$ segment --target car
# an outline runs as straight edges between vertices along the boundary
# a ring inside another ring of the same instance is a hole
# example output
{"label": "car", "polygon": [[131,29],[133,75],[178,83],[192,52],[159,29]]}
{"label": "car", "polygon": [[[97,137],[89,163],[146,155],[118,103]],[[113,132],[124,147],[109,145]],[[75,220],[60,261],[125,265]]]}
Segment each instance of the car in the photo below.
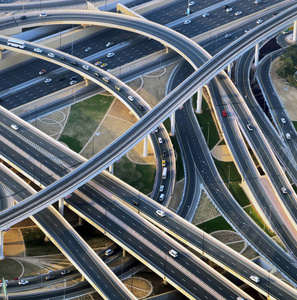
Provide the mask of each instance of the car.
{"label": "car", "polygon": [[201,15],[203,16],[202,17],[206,18],[207,17],[209,16],[209,13],[205,13]]}
{"label": "car", "polygon": [[85,52],[89,52],[93,49],[91,47],[87,47],[85,50]]}
{"label": "car", "polygon": [[169,253],[170,255],[175,258],[178,256],[178,252],[172,249],[169,251]]}
{"label": "car", "polygon": [[162,192],[164,191],[164,185],[160,185],[159,191]]}
{"label": "car", "polygon": [[245,300],[245,299],[239,296],[239,297],[236,298],[236,300]]}
{"label": "car", "polygon": [[33,51],[38,53],[42,53],[42,50],[39,48],[34,48]]}
{"label": "car", "polygon": [[45,79],[44,81],[46,84],[51,82],[53,80],[50,78]]}
{"label": "car", "polygon": [[253,127],[249,124],[247,124],[247,127],[249,131],[253,131]]}
{"label": "car", "polygon": [[161,195],[160,193],[159,200],[161,202],[164,200],[165,196],[163,193]]}
{"label": "car", "polygon": [[228,13],[234,10],[233,9],[232,7],[228,7],[225,11]]}
{"label": "car", "polygon": [[64,81],[65,79],[65,77],[61,77],[57,80],[60,82]]}
{"label": "car", "polygon": [[167,151],[165,149],[163,152],[163,157],[166,157],[167,155]]}
{"label": "car", "polygon": [[271,16],[275,17],[278,13],[275,13]]}
{"label": "car", "polygon": [[99,66],[103,63],[101,61],[97,61],[97,63],[96,61],[94,65],[97,66]]}
{"label": "car", "polygon": [[100,74],[96,72],[95,74],[94,72],[94,76],[96,76],[96,77],[100,78]]}
{"label": "car", "polygon": [[191,22],[191,20],[185,20],[184,23],[186,25],[190,24]]}
{"label": "car", "polygon": [[82,65],[82,66],[85,70],[89,70],[89,66],[87,65]]}
{"label": "car", "polygon": [[262,19],[258,19],[256,22],[257,25],[258,23],[258,25],[264,22],[263,21]]}
{"label": "car", "polygon": [[222,115],[225,117],[227,117],[227,113],[224,109],[222,112]]}
{"label": "car", "polygon": [[18,283],[18,285],[26,285],[30,283],[26,280],[19,280]]}
{"label": "car", "polygon": [[113,45],[113,42],[107,42],[106,45],[106,47],[109,47]]}
{"label": "car", "polygon": [[225,10],[230,7],[227,5],[225,5],[221,8],[224,10]]}
{"label": "car", "polygon": [[51,280],[55,279],[55,276],[51,274],[49,276],[48,274],[45,278],[45,280],[48,280],[46,281]]}
{"label": "car", "polygon": [[24,20],[27,19],[27,16],[23,15],[24,16],[20,16],[20,20]]}
{"label": "car", "polygon": [[18,130],[18,126],[14,124],[13,125],[12,123],[10,127],[15,130]]}
{"label": "car", "polygon": [[101,79],[107,83],[109,82],[109,78],[108,77],[104,77]]}
{"label": "car", "polygon": [[158,216],[163,217],[165,216],[165,213],[161,210],[157,210],[156,213]]}
{"label": "car", "polygon": [[129,94],[128,98],[130,101],[134,101],[134,97],[130,95]]}
{"label": "car", "polygon": [[40,12],[39,17],[46,17],[48,15],[45,13],[41,13]]}
{"label": "car", "polygon": [[72,80],[76,80],[77,78],[76,74],[74,77],[73,75],[70,79],[72,82]]}
{"label": "car", "polygon": [[60,60],[65,61],[65,58],[61,56],[60,59]]}
{"label": "car", "polygon": [[105,251],[105,255],[108,256],[112,255],[114,252],[114,250],[112,249],[108,249]]}
{"label": "car", "polygon": [[77,62],[76,61],[72,61],[69,63],[75,66],[77,66]]}
{"label": "car", "polygon": [[71,271],[72,270],[67,270],[65,269],[61,271],[61,275],[63,276],[70,273]]}
{"label": "car", "polygon": [[251,31],[251,28],[247,28],[245,31],[245,33],[249,33],[247,32]]}
{"label": "car", "polygon": [[165,167],[166,165],[166,160],[162,160],[162,167]]}
{"label": "car", "polygon": [[225,34],[224,38],[225,36],[225,39],[227,39],[231,37],[231,34]]}
{"label": "car", "polygon": [[71,198],[72,196],[72,194],[70,194],[64,197],[65,200]]}
{"label": "car", "polygon": [[281,187],[281,190],[283,194],[287,194],[287,191],[285,187]]}
{"label": "car", "polygon": [[189,4],[189,6],[191,6],[195,5],[195,2],[194,1],[190,1]]}
{"label": "car", "polygon": [[140,105],[137,106],[140,111],[143,111],[143,107]]}
{"label": "car", "polygon": [[285,35],[290,33],[290,30],[288,29],[285,30],[281,33]]}
{"label": "car", "polygon": [[99,66],[102,68],[105,68],[108,64],[107,63],[103,63]]}
{"label": "car", "polygon": [[70,84],[71,86],[76,84],[78,82],[76,80],[72,80],[71,82],[70,80]]}
{"label": "car", "polygon": [[112,53],[108,53],[107,56],[107,58],[110,58],[114,56],[115,54],[111,52]]}
{"label": "car", "polygon": [[115,85],[115,89],[118,91],[121,91],[121,87],[119,85]]}
{"label": "car", "polygon": [[39,71],[39,75],[42,75],[46,73],[46,69],[41,69],[43,70]]}
{"label": "car", "polygon": [[290,133],[286,133],[285,135],[288,140],[292,139],[291,138],[291,137]]}
{"label": "car", "polygon": [[139,206],[139,202],[135,200],[133,200],[133,205],[138,206]]}
{"label": "car", "polygon": [[55,56],[55,54],[53,53],[48,53],[48,56],[52,58],[56,57]]}
{"label": "car", "polygon": [[242,13],[242,11],[236,11],[235,14],[235,16],[240,16]]}
{"label": "car", "polygon": [[158,137],[158,140],[161,145],[163,143],[163,139],[160,137]]}
{"label": "car", "polygon": [[259,283],[260,279],[256,276],[252,275],[251,277],[250,275],[250,279],[255,282],[258,283]]}
{"label": "car", "polygon": [[254,3],[255,4],[260,4],[261,2],[261,0],[255,0]]}
{"label": "car", "polygon": [[286,122],[286,119],[284,118],[282,118],[280,119],[283,124],[287,123]]}
{"label": "car", "polygon": [[159,132],[159,128],[157,126],[156,129],[154,131],[155,133]]}
{"label": "car", "polygon": [[[3,284],[4,283],[0,282],[0,288],[2,288]],[[7,288],[7,283],[5,281],[5,285]]]}

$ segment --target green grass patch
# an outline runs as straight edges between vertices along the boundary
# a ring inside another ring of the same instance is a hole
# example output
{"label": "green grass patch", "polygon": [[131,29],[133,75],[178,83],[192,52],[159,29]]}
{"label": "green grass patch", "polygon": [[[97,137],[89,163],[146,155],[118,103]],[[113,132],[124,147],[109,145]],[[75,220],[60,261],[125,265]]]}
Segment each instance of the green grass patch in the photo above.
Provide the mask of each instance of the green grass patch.
{"label": "green grass patch", "polygon": [[225,219],[221,216],[215,218],[197,225],[200,229],[204,230],[206,233],[210,233],[219,230],[230,230],[234,231],[232,228]]}
{"label": "green grass patch", "polygon": [[[205,99],[203,97],[202,103],[202,107],[203,113],[199,114],[196,114],[197,119],[201,127],[203,134],[205,138],[206,142],[208,142],[209,148],[212,149],[218,142],[220,138],[220,137],[213,119],[212,116],[211,111]],[[196,108],[197,98],[196,94],[194,97],[193,104],[194,102],[194,108]]]}
{"label": "green grass patch", "polygon": [[41,255],[56,254],[61,252],[58,249],[51,241],[47,242],[44,241],[45,235],[39,228],[33,227],[35,228],[29,228],[21,229],[23,236],[25,244],[26,250],[26,255],[29,256],[36,256]]}
{"label": "green grass patch", "polygon": [[248,198],[243,190],[239,184],[240,183],[233,183],[233,182],[229,184],[229,189],[231,193],[241,207],[244,207],[250,204],[250,202]]}
{"label": "green grass patch", "polygon": [[[260,216],[257,212],[253,205],[250,206],[243,209],[246,211],[246,212],[260,228],[264,229],[264,223]],[[267,226],[265,226],[265,231],[270,237],[274,237],[275,235],[272,231],[268,230]]]}
{"label": "green grass patch", "polygon": [[163,123],[163,124],[165,127],[168,133],[172,132],[171,131],[171,123],[170,118],[167,118]]}
{"label": "green grass patch", "polygon": [[297,121],[292,121],[293,125],[294,126],[296,131],[297,131]]}
{"label": "green grass patch", "polygon": [[[241,181],[241,176],[237,170],[237,169],[234,163],[232,162],[227,162],[221,161],[214,159],[216,166],[221,176],[223,181],[227,184],[229,179],[229,173],[230,175],[230,183],[236,182],[240,183]],[[230,172],[229,170],[230,168]]]}
{"label": "green grass patch", "polygon": [[125,155],[119,163],[114,164],[114,175],[118,177],[125,182],[145,194],[151,193],[154,183],[156,170],[154,165],[140,165],[132,163]]}
{"label": "green grass patch", "polygon": [[69,117],[67,123],[59,140],[64,143],[68,145],[70,149],[74,150],[76,152],[80,152],[83,147],[87,142],[93,134],[96,129],[104,117],[106,113],[113,101],[113,97],[107,96],[97,95],[90,98],[80,102],[72,106]]}
{"label": "green grass patch", "polygon": [[171,135],[171,141],[173,145],[173,147],[176,152],[177,157],[176,162],[176,181],[178,181],[184,178],[184,173],[183,162],[182,160],[180,148],[176,137],[172,137]]}

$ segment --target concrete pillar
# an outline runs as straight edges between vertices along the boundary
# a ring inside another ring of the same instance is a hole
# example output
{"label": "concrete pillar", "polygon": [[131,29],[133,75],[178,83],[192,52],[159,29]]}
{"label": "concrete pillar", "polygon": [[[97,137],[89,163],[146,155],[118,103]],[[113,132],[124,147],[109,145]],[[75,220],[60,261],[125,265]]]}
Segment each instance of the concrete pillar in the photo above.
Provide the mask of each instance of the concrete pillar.
{"label": "concrete pillar", "polygon": [[255,47],[255,64],[254,62],[255,67],[257,67],[259,62],[259,44],[256,44]]}
{"label": "concrete pillar", "polygon": [[47,235],[45,235],[44,241],[47,242],[49,242],[49,239]]}
{"label": "concrete pillar", "polygon": [[147,150],[148,144],[148,140],[147,135],[143,140],[144,143],[143,148],[143,156],[146,157],[147,157]]}
{"label": "concrete pillar", "polygon": [[197,102],[196,113],[201,113],[202,111],[202,88],[199,88],[197,92]]}
{"label": "concrete pillar", "polygon": [[0,60],[2,60],[2,56],[3,52],[4,51],[0,50]]}
{"label": "concrete pillar", "polygon": [[3,260],[5,258],[3,254],[4,242],[4,233],[2,230],[0,233],[0,260]]}
{"label": "concrete pillar", "polygon": [[126,251],[127,250],[123,249],[123,257],[126,257]]}
{"label": "concrete pillar", "polygon": [[86,85],[87,87],[89,84],[89,80],[86,78],[84,78]]}
{"label": "concrete pillar", "polygon": [[59,208],[59,212],[63,217],[64,213],[64,199],[62,198],[60,199],[59,200],[58,206]]}
{"label": "concrete pillar", "polygon": [[167,54],[169,51],[169,49],[166,45],[165,47],[165,53]]}
{"label": "concrete pillar", "polygon": [[228,64],[227,69],[228,74],[229,78],[231,78],[231,74],[232,64],[233,63]]}
{"label": "concrete pillar", "polygon": [[109,166],[109,172],[112,174],[114,174],[114,164],[113,164]]}
{"label": "concrete pillar", "polygon": [[294,20],[293,34],[293,42],[296,42],[297,40],[297,19],[295,22]]}
{"label": "concrete pillar", "polygon": [[171,135],[174,136],[175,134],[175,113],[174,111],[171,115],[171,119],[170,117],[171,121]]}
{"label": "concrete pillar", "polygon": [[82,226],[82,217],[79,216],[78,225],[78,226]]}

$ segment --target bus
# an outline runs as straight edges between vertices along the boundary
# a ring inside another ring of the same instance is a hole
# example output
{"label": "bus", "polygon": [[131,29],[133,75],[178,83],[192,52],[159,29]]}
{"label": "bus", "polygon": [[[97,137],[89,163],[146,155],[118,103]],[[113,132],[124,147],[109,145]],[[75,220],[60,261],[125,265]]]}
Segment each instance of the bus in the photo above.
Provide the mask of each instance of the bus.
{"label": "bus", "polygon": [[8,41],[7,39],[7,45],[10,46],[23,49],[24,47],[25,49],[25,43],[21,41],[9,39]]}
{"label": "bus", "polygon": [[166,179],[167,175],[167,167],[164,167],[163,170],[162,175],[162,179]]}

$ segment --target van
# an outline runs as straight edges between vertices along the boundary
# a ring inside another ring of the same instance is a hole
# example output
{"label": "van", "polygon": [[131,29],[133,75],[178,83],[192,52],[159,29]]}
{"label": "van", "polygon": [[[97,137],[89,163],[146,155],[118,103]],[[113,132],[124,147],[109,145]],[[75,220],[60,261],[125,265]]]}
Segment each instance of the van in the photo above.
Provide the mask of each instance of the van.
{"label": "van", "polygon": [[163,193],[161,195],[160,193],[159,200],[161,202],[164,200],[165,196]]}
{"label": "van", "polygon": [[108,249],[105,251],[105,255],[108,256],[112,255],[114,252],[114,250],[112,249]]}
{"label": "van", "polygon": [[104,77],[101,79],[107,83],[109,82],[109,78],[108,77]]}
{"label": "van", "polygon": [[172,249],[169,251],[169,253],[172,257],[176,258],[178,255],[177,251],[176,251]]}

